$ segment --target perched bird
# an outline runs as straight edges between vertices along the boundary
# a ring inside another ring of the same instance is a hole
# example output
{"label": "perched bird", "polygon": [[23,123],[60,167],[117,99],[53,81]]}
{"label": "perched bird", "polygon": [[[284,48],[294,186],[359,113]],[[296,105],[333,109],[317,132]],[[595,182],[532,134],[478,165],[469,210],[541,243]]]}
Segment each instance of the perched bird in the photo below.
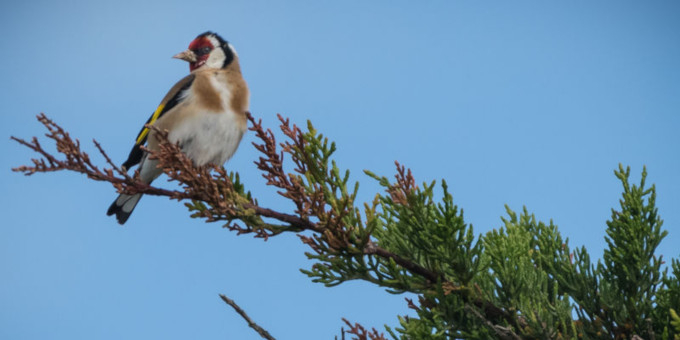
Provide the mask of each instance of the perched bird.
{"label": "perched bird", "polygon": [[[209,163],[222,165],[234,154],[247,128],[246,115],[249,103],[249,91],[241,73],[238,57],[232,46],[214,32],[206,32],[196,37],[190,44],[188,49],[173,57],[189,62],[190,74],[175,84],[166,95],[146,123],[167,131],[169,142],[178,143],[183,151],[198,167]],[[149,159],[148,154],[140,148],[143,144],[150,150],[158,150],[158,141],[153,130],[143,127],[137,137],[134,145],[122,168],[127,169],[139,163],[140,180],[149,184],[163,172],[157,167],[158,161]],[[107,210],[107,215],[115,215],[120,225],[125,223],[143,194],[128,195],[120,194]]]}

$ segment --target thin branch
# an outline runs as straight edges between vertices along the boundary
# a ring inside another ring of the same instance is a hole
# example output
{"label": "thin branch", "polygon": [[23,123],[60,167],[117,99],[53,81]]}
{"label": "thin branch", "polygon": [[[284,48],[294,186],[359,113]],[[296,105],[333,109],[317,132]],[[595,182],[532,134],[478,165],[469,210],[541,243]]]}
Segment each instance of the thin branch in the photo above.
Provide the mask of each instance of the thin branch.
{"label": "thin branch", "polygon": [[342,318],[343,322],[351,329],[345,332],[343,328],[342,335],[344,340],[344,333],[351,334],[357,336],[354,340],[387,340],[384,334],[380,333],[374,328],[371,329],[371,331],[367,330],[365,327],[358,323],[354,323],[354,326],[351,322],[344,318]]}
{"label": "thin branch", "polygon": [[308,230],[320,233],[324,230],[316,224],[309,221],[310,220],[303,219],[295,215],[288,214],[279,212],[271,209],[262,207],[254,204],[243,204],[244,208],[254,210],[256,214],[263,217],[267,217],[271,218],[287,223],[296,228],[302,230]]}
{"label": "thin branch", "polygon": [[271,336],[269,332],[264,329],[253,321],[250,318],[241,307],[236,304],[233,300],[222,294],[219,294],[220,298],[227,304],[233,308],[244,320],[248,323],[249,327],[253,328],[262,338],[270,340],[275,340],[275,338]]}
{"label": "thin branch", "polygon": [[511,327],[504,327],[493,323],[487,319],[475,308],[470,307],[469,305],[465,305],[464,309],[465,311],[474,315],[484,323],[488,327],[492,329],[500,339],[507,340],[522,340],[519,336],[513,332]]}
{"label": "thin branch", "polygon": [[376,255],[383,258],[394,260],[394,262],[408,270],[410,272],[419,276],[423,277],[433,283],[440,281],[446,281],[443,275],[435,273],[421,266],[398,255],[379,247],[374,243],[369,241],[364,251],[364,254],[371,255]]}

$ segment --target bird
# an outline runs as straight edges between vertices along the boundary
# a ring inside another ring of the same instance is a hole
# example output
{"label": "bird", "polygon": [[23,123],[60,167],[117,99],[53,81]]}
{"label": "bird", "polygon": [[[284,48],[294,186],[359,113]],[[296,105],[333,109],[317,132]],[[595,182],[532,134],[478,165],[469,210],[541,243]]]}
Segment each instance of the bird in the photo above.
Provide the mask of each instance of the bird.
{"label": "bird", "polygon": [[[168,92],[137,135],[134,145],[122,167],[125,172],[138,163],[139,179],[143,182],[149,184],[161,174],[162,170],[157,168],[158,160],[149,159],[148,154],[140,147],[145,146],[148,150],[157,151],[158,145],[155,129],[149,129],[146,125],[151,125],[162,131],[167,129],[169,142],[178,143],[185,154],[199,167],[208,164],[223,165],[235,152],[247,128],[247,120],[246,113],[249,107],[249,90],[241,72],[238,56],[232,45],[216,33],[209,31],[196,36],[187,49],[172,57],[189,62],[190,74],[177,82]],[[110,206],[107,212],[108,217],[114,214],[119,224],[123,225],[128,219],[143,195],[139,193],[130,195],[122,193]]]}

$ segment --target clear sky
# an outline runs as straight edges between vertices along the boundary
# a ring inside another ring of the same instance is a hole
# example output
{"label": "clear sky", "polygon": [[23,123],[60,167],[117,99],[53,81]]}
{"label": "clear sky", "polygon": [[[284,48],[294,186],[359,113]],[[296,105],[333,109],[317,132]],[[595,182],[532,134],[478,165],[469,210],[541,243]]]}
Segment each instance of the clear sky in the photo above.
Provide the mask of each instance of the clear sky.
{"label": "clear sky", "polygon": [[[610,208],[617,207],[622,187],[612,173],[619,163],[631,166],[636,182],[644,164],[649,168],[648,183],[657,183],[659,211],[670,233],[657,251],[668,258],[680,256],[680,1],[490,1],[342,1],[219,1],[105,1],[3,2],[0,6],[1,89],[0,142],[0,207],[3,216],[0,231],[0,339],[259,339],[217,295],[222,292],[236,300],[254,319],[279,339],[329,339],[340,332],[342,316],[369,326],[397,325],[396,315],[409,313],[403,298],[358,281],[331,288],[313,283],[297,270],[310,267],[305,248],[293,234],[262,242],[190,218],[181,203],[147,196],[123,228],[104,213],[116,195],[112,186],[67,173],[42,174],[27,178],[10,170],[35,156],[9,139],[10,135],[27,138],[44,132],[34,117],[42,111],[72,133],[93,154],[92,138],[97,139],[115,160],[123,162],[141,125],[173,84],[188,73],[188,65],[170,57],[186,48],[195,36],[207,30],[216,31],[235,46],[251,91],[251,111],[273,129],[277,112],[304,126],[307,119],[338,144],[337,162],[361,183],[360,200],[371,200],[379,187],[361,172],[364,168],[391,177],[395,159],[412,168],[419,182],[445,178],[455,199],[478,234],[500,226],[505,204],[518,211],[525,205],[542,221],[553,219],[572,246],[586,245],[595,259],[601,256]],[[265,185],[253,163],[258,156],[249,133],[227,168],[237,172],[264,206],[290,211],[292,207]]]}

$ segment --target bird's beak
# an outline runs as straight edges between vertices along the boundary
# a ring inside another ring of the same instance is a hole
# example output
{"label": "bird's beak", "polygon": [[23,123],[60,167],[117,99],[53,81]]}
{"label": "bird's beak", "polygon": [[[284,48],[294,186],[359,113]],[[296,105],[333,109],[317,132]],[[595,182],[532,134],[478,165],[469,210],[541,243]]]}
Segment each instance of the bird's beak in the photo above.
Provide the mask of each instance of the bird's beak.
{"label": "bird's beak", "polygon": [[173,56],[173,58],[181,59],[182,60],[193,63],[197,61],[196,55],[195,55],[193,51],[192,51],[188,49],[184,51]]}

